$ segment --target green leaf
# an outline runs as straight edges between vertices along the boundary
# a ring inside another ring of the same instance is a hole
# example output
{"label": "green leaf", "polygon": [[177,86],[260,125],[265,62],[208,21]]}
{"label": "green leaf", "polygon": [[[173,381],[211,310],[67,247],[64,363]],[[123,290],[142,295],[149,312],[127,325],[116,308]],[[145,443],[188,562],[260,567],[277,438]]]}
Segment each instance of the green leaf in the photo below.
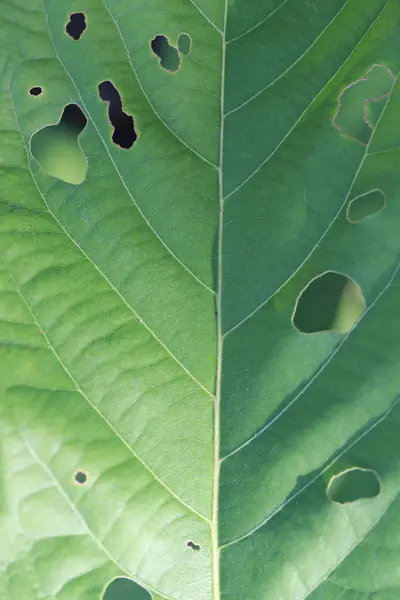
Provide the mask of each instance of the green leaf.
{"label": "green leaf", "polygon": [[[126,600],[248,600],[393,600],[399,594],[400,500],[398,447],[400,416],[399,217],[400,0],[149,0],[145,3],[134,0],[2,0],[0,11],[0,375],[0,597],[5,600]],[[299,330],[297,319],[313,283],[328,274],[343,276],[335,304],[314,300],[324,326]],[[65,121],[65,110],[79,114],[75,129]]]}

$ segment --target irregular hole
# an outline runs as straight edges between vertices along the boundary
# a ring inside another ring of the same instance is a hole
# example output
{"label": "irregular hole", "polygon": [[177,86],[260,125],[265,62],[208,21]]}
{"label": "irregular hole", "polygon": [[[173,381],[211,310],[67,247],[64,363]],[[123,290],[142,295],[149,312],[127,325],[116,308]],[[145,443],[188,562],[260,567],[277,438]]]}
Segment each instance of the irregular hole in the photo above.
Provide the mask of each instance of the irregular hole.
{"label": "irregular hole", "polygon": [[87,484],[88,477],[87,473],[86,473],[83,471],[76,471],[74,475],[74,482],[80,485],[84,485],[86,482]]}
{"label": "irregular hole", "polygon": [[151,600],[151,596],[149,592],[132,580],[124,577],[119,577],[110,582],[106,588],[103,595],[102,600]]}
{"label": "irregular hole", "polygon": [[111,81],[104,81],[98,85],[99,96],[103,101],[108,102],[108,113],[109,119],[114,129],[112,137],[113,142],[122,148],[127,149],[131,148],[138,136],[135,130],[134,121],[133,117],[125,113],[122,109],[122,103],[120,94]]}
{"label": "irregular hole", "polygon": [[80,39],[80,38],[87,27],[85,15],[81,11],[76,13],[72,13],[69,15],[70,19],[66,27],[66,32],[70,37],[76,41]]}
{"label": "irregular hole", "polygon": [[87,173],[87,163],[77,139],[87,124],[87,119],[78,105],[69,103],[64,109],[60,122],[56,125],[46,126],[32,136],[30,145],[32,155],[38,162],[44,173],[68,183],[77,185],[83,182]]}
{"label": "irregular hole", "polygon": [[35,86],[31,88],[30,87],[29,94],[32,96],[38,96],[43,93],[41,92],[43,91],[41,87],[39,86]]}
{"label": "irregular hole", "polygon": [[189,35],[185,33],[181,33],[178,39],[178,48],[179,52],[185,55],[187,55],[190,53],[192,41],[190,36]]}
{"label": "irregular hole", "polygon": [[365,310],[365,301],[360,287],[351,279],[340,273],[330,271],[313,279],[304,289],[298,298],[293,317],[293,324],[300,331],[304,333],[314,333],[324,331],[335,331],[339,333],[347,333]]}
{"label": "irregular hole", "polygon": [[384,193],[378,189],[374,189],[358,196],[351,200],[347,208],[347,218],[352,223],[358,223],[369,217],[374,215],[385,207],[386,203],[386,199]]}
{"label": "irregular hole", "polygon": [[169,71],[174,72],[178,70],[180,66],[180,55],[178,49],[170,45],[168,39],[163,35],[157,35],[151,42],[151,47],[154,53],[160,60],[160,65],[165,69]]}
{"label": "irregular hole", "polygon": [[363,499],[373,498],[379,495],[381,489],[381,485],[377,474],[374,470],[356,467],[352,468],[332,477],[327,488],[327,494],[329,499],[336,503],[343,504]]}
{"label": "irregular hole", "polygon": [[341,133],[366,145],[370,138],[374,127],[384,107],[394,83],[394,75],[388,68],[382,65],[374,65],[366,72],[365,76],[347,86],[342,92],[339,97],[337,111],[334,117],[333,122],[335,126]]}
{"label": "irregular hole", "polygon": [[199,551],[201,548],[201,546],[197,544],[190,540],[189,540],[186,545],[190,548],[195,551]]}

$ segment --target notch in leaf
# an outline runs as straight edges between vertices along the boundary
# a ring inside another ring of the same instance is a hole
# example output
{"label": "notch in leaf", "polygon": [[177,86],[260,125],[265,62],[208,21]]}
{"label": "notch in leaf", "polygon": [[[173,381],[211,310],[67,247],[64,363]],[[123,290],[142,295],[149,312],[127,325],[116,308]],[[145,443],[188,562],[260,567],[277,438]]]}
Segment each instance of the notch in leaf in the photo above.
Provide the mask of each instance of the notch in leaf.
{"label": "notch in leaf", "polygon": [[102,600],[151,600],[151,596],[148,591],[137,583],[130,579],[125,577],[118,577],[111,581],[106,588]]}
{"label": "notch in leaf", "polygon": [[79,40],[83,33],[87,28],[85,15],[81,11],[76,13],[71,13],[69,22],[66,26],[66,33],[75,41]]}
{"label": "notch in leaf", "polygon": [[112,139],[114,143],[124,149],[130,149],[138,137],[135,129],[134,120],[132,116],[124,112],[120,94],[111,81],[104,81],[98,85],[98,90],[99,96],[103,101],[108,102],[108,113],[109,119],[114,129],[112,136]]}

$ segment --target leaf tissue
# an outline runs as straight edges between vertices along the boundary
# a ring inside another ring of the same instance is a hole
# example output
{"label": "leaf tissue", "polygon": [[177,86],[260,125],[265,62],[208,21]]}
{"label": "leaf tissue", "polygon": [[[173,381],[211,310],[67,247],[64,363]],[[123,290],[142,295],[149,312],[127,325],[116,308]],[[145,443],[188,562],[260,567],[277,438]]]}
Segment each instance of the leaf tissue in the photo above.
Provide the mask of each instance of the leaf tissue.
{"label": "leaf tissue", "polygon": [[400,168],[400,0],[1,0],[0,11],[0,596],[1,600],[394,600],[400,596],[400,403]]}

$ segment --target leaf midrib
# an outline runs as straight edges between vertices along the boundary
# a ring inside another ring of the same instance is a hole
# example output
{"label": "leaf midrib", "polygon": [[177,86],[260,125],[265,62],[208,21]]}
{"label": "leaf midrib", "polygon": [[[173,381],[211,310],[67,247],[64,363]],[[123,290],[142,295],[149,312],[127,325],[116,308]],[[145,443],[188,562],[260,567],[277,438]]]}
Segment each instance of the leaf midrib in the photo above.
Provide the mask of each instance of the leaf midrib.
{"label": "leaf midrib", "polygon": [[217,367],[216,388],[214,406],[214,429],[213,433],[214,449],[214,468],[212,498],[211,533],[212,557],[212,592],[213,600],[220,600],[221,596],[220,587],[220,557],[218,517],[219,509],[219,486],[221,462],[220,457],[220,419],[221,413],[220,409],[221,399],[222,369],[223,345],[224,340],[222,318],[223,270],[223,239],[224,217],[224,177],[223,173],[224,155],[224,136],[225,112],[224,108],[225,94],[226,41],[226,36],[228,5],[228,0],[224,0],[224,9],[222,39],[220,110],[219,166],[218,173],[219,199],[218,244],[217,289],[216,303],[217,315]]}

